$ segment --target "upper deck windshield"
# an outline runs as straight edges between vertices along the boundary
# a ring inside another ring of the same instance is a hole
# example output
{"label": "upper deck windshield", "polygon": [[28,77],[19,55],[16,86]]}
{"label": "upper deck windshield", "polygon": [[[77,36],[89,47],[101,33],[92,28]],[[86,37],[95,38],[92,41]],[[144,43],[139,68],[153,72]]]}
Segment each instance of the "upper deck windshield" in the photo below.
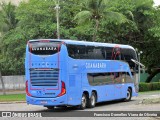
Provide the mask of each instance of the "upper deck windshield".
{"label": "upper deck windshield", "polygon": [[31,54],[40,55],[52,55],[59,52],[61,47],[61,43],[59,42],[50,42],[52,41],[47,42],[35,41],[36,42],[31,42],[28,44],[29,52],[33,53]]}

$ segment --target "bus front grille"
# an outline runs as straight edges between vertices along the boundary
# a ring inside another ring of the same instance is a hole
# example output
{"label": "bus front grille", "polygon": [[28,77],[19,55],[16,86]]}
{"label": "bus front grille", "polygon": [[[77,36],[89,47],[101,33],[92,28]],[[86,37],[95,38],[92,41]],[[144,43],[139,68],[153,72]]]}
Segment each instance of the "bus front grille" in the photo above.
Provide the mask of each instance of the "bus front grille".
{"label": "bus front grille", "polygon": [[59,76],[59,70],[57,69],[30,69],[30,75],[31,85],[34,86],[56,86],[58,82]]}

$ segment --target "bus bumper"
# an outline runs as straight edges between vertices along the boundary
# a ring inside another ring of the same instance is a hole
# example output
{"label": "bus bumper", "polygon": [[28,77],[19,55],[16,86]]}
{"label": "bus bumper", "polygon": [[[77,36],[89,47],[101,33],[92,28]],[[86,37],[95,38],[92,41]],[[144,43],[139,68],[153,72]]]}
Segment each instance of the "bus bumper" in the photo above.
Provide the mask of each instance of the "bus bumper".
{"label": "bus bumper", "polygon": [[48,106],[62,106],[67,105],[67,96],[66,95],[60,96],[62,97],[50,98],[39,98],[28,96],[26,94],[26,100],[27,104],[37,105]]}

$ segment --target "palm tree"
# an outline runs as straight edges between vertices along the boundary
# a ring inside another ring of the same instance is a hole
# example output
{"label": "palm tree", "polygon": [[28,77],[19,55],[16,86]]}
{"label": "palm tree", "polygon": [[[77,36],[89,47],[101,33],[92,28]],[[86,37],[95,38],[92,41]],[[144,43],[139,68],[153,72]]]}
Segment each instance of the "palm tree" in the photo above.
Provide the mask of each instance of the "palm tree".
{"label": "palm tree", "polygon": [[0,14],[0,19],[1,17],[0,24],[0,32],[6,32],[16,27],[17,21],[15,17],[15,12],[16,6],[11,4],[11,2],[7,3],[2,3],[0,7],[1,7]]}
{"label": "palm tree", "polygon": [[93,33],[93,41],[96,41],[97,34],[99,27],[101,19],[102,20],[111,21],[115,21],[121,23],[126,22],[127,20],[127,19],[123,14],[116,12],[112,10],[110,5],[108,3],[111,1],[107,0],[84,0],[86,1],[82,3],[82,11],[81,11],[77,14],[76,15],[74,19],[78,21],[78,24],[91,23],[94,25],[94,29],[95,29]]}

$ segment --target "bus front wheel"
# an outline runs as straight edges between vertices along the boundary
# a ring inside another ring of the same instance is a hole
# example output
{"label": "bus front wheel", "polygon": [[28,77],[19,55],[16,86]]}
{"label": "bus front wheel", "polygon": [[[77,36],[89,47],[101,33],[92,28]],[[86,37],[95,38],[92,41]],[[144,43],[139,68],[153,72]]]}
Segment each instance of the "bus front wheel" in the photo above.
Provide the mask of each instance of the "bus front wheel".
{"label": "bus front wheel", "polygon": [[92,108],[94,108],[96,103],[96,96],[95,92],[92,92],[90,99],[88,101],[87,107]]}
{"label": "bus front wheel", "polygon": [[81,105],[78,107],[82,110],[85,109],[87,104],[87,98],[86,94],[83,93],[81,100]]}
{"label": "bus front wheel", "polygon": [[128,88],[127,93],[127,97],[125,99],[126,102],[130,101],[132,96],[132,92],[130,88]]}

